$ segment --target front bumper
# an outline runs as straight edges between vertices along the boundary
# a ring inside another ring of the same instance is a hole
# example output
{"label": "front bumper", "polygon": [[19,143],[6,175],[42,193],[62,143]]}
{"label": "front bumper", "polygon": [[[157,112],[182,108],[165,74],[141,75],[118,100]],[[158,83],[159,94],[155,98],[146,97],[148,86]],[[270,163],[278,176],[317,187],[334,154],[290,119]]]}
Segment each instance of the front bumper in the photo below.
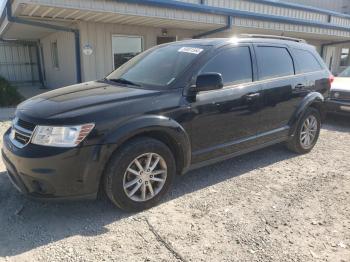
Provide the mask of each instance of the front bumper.
{"label": "front bumper", "polygon": [[17,189],[24,194],[37,198],[56,199],[96,198],[99,187],[99,183],[102,172],[102,169],[96,156],[96,146],[90,146],[74,148],[60,148],[46,147],[30,144],[25,147],[20,149],[14,146],[9,138],[10,129],[4,134],[3,141],[2,158],[8,172],[9,177]]}
{"label": "front bumper", "polygon": [[339,114],[346,115],[350,116],[350,101],[346,101],[329,99],[329,100],[326,101],[327,110],[328,111],[326,112]]}

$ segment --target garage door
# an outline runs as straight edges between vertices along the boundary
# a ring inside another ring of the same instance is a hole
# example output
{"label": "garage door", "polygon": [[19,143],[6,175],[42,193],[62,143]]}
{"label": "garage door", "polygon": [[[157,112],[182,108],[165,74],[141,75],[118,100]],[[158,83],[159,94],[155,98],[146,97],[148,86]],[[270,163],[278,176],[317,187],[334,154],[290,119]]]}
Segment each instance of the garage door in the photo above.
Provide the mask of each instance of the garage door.
{"label": "garage door", "polygon": [[38,58],[37,54],[37,50],[35,44],[29,43],[20,43],[4,42],[0,42],[0,76],[5,78],[11,82],[18,83],[30,83],[39,82]]}

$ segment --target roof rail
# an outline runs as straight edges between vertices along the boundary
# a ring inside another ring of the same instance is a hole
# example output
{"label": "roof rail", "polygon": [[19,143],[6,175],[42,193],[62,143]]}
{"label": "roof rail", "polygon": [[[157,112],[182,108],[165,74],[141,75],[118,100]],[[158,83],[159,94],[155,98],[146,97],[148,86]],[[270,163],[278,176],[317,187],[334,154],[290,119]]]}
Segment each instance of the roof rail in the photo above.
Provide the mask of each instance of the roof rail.
{"label": "roof rail", "polygon": [[238,36],[248,38],[259,38],[276,39],[285,40],[297,42],[305,43],[307,42],[303,39],[294,38],[290,37],[281,36],[273,35],[255,34],[241,34]]}

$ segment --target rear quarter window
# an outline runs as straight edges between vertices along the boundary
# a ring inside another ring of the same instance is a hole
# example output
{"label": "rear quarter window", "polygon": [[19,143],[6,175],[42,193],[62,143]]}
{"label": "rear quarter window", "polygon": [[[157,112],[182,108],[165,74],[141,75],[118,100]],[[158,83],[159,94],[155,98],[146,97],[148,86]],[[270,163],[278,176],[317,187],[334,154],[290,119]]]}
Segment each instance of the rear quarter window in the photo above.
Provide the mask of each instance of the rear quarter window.
{"label": "rear quarter window", "polygon": [[262,80],[279,77],[294,75],[294,66],[292,58],[289,52],[286,48],[282,47],[277,47],[257,46],[257,56],[259,71],[260,80]]}
{"label": "rear quarter window", "polygon": [[298,49],[293,49],[293,54],[297,64],[296,71],[297,74],[304,73],[318,71],[323,69],[321,65],[317,60],[315,56],[310,52],[306,50]]}

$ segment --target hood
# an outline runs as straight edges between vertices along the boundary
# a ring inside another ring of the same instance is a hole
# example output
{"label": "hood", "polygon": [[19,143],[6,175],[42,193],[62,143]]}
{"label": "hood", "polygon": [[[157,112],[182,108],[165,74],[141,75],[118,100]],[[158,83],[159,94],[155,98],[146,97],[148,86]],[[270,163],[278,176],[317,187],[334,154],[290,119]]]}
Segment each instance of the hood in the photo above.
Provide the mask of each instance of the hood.
{"label": "hood", "polygon": [[53,118],[59,115],[66,115],[69,113],[79,112],[81,114],[89,108],[97,108],[106,107],[127,101],[133,101],[160,93],[160,90],[149,90],[133,88],[111,84],[101,81],[94,81],[57,89],[34,97],[25,101],[18,106],[17,111],[19,113],[34,118]]}
{"label": "hood", "polygon": [[332,92],[333,91],[349,91],[350,93],[350,77],[335,77],[331,87]]}

